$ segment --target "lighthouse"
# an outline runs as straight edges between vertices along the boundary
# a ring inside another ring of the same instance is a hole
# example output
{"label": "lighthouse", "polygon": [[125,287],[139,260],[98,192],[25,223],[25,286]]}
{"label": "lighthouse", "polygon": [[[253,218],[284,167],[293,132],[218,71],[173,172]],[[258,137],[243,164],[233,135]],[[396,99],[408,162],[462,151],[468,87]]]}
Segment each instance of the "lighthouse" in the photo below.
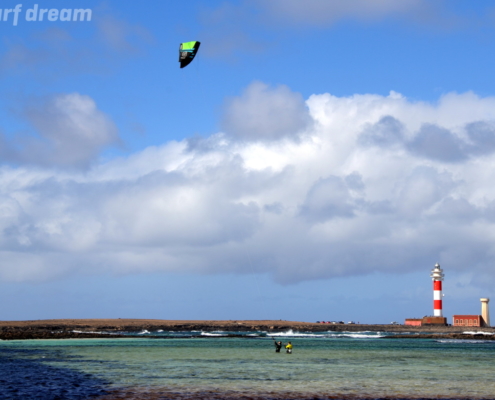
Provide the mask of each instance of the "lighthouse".
{"label": "lighthouse", "polygon": [[434,312],[433,316],[426,316],[421,319],[415,318],[410,318],[405,320],[405,325],[422,326],[447,326],[447,321],[445,317],[443,317],[442,296],[442,282],[444,278],[443,270],[437,262],[431,272],[430,278],[431,277],[433,281],[433,308]]}
{"label": "lighthouse", "polygon": [[442,282],[444,277],[443,270],[437,262],[432,270],[430,276],[433,281],[433,301],[434,317],[443,317],[442,310]]}

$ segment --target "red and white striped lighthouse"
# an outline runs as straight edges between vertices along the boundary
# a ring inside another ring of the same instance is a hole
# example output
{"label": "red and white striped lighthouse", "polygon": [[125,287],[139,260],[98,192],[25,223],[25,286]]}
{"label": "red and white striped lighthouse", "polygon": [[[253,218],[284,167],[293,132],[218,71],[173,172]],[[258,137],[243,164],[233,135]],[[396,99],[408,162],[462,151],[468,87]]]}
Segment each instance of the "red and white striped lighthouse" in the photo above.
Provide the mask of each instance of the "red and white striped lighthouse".
{"label": "red and white striped lighthouse", "polygon": [[433,299],[434,317],[442,317],[442,283],[444,276],[443,271],[438,263],[434,265],[434,269],[431,272],[431,277],[433,281]]}

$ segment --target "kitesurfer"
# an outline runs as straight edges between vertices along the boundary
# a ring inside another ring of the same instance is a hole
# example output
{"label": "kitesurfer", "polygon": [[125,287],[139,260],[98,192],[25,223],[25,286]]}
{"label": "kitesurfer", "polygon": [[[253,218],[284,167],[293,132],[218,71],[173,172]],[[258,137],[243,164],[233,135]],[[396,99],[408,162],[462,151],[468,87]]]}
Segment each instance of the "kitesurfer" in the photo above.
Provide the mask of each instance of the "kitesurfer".
{"label": "kitesurfer", "polygon": [[278,341],[275,341],[275,346],[276,350],[275,350],[278,354],[280,351],[282,346],[282,342],[280,341],[276,342]]}
{"label": "kitesurfer", "polygon": [[293,347],[291,343],[292,342],[287,342],[289,343],[285,346],[286,350],[287,353],[290,354],[292,353],[292,349]]}

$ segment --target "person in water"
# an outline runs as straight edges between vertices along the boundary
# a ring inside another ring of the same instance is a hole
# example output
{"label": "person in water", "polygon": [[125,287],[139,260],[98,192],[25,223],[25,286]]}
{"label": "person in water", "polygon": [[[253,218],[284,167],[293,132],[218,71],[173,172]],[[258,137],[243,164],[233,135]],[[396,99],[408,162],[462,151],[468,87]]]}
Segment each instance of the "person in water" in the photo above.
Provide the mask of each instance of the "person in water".
{"label": "person in water", "polygon": [[293,347],[291,343],[292,342],[288,342],[288,344],[284,347],[286,348],[286,352],[290,354],[292,353],[292,349]]}
{"label": "person in water", "polygon": [[275,350],[277,353],[280,352],[282,346],[282,342],[280,341],[277,342],[276,340],[275,343],[276,350]]}

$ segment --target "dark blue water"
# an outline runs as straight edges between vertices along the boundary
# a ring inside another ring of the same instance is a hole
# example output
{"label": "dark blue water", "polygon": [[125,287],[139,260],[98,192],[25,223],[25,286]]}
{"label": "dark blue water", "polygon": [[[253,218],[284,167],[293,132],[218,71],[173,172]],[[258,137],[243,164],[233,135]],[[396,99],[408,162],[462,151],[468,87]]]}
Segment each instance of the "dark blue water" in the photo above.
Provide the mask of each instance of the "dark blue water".
{"label": "dark blue water", "polygon": [[[66,368],[47,365],[47,361],[60,358],[57,352],[31,350],[27,349],[18,349],[0,348],[0,400],[81,400],[103,395],[107,393],[104,388],[108,384],[103,380],[88,374]],[[71,362],[82,362],[77,358],[73,358]]]}

